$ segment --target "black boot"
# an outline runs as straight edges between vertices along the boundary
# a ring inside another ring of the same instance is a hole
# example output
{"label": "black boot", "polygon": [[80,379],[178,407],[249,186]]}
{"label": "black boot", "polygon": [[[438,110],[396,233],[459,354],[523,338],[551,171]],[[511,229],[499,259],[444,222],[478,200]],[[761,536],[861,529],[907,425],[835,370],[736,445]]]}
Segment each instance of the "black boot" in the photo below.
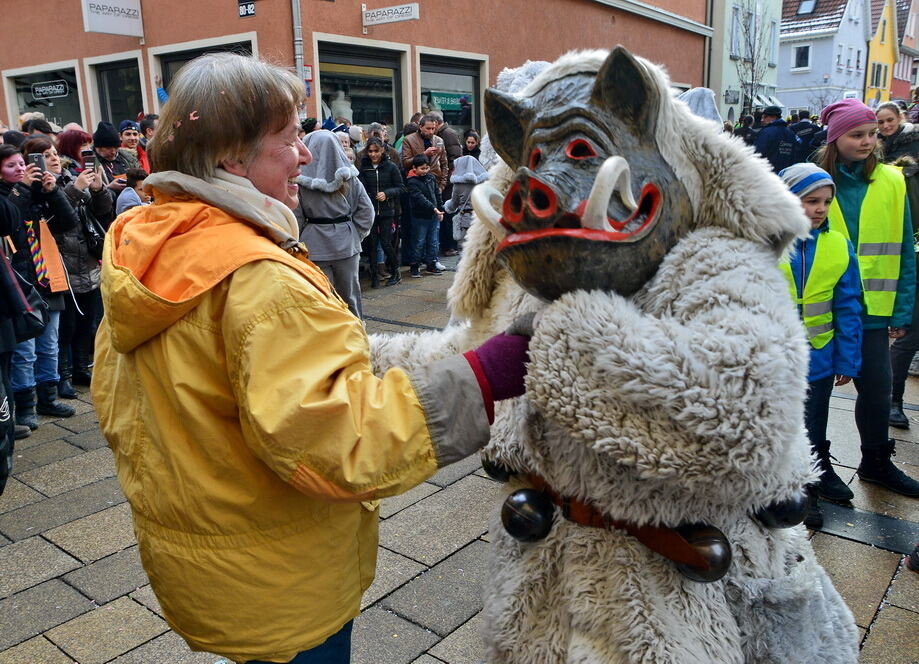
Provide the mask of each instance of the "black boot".
{"label": "black boot", "polygon": [[911,497],[919,497],[919,481],[911,478],[893,464],[891,457],[895,455],[895,443],[894,439],[889,439],[887,444],[876,449],[862,450],[862,460],[856,472],[861,480],[878,484],[896,493]]}
{"label": "black boot", "polygon": [[827,440],[813,448],[818,458],[818,466],[821,473],[820,481],[812,488],[816,495],[826,500],[837,503],[849,503],[855,495],[836,473],[832,466],[829,450],[831,442]]}
{"label": "black boot", "polygon": [[889,426],[899,429],[909,429],[910,427],[909,421],[902,408],[902,401],[892,401],[888,421]]}
{"label": "black boot", "polygon": [[37,398],[36,412],[40,414],[56,417],[72,417],[75,413],[75,408],[56,400],[57,392],[57,384],[52,382],[38,384],[36,388]]}
{"label": "black boot", "polygon": [[36,413],[36,392],[33,387],[32,389],[20,391],[14,393],[15,410],[15,420],[16,424],[28,427],[31,431],[38,428],[38,423]]}
{"label": "black boot", "polygon": [[87,351],[81,349],[73,352],[72,379],[72,384],[82,386],[89,386],[91,382],[91,373],[92,355]]}
{"label": "black boot", "polygon": [[59,397],[66,399],[76,399],[77,395],[71,382],[71,364],[69,354],[66,350],[62,348],[59,353],[58,360],[58,371],[60,379],[57,385],[57,392]]}

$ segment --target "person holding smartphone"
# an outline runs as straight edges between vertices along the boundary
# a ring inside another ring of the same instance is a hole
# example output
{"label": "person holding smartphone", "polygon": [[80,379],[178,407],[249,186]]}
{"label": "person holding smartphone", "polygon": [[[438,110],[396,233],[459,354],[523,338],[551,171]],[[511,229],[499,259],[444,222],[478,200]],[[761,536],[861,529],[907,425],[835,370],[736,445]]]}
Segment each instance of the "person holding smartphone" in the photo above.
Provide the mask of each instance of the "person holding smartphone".
{"label": "person holding smartphone", "polygon": [[[114,200],[127,185],[126,176],[128,169],[140,167],[137,158],[122,147],[122,139],[112,124],[107,122],[100,122],[92,136],[97,168],[104,184],[112,193]],[[99,220],[107,227],[114,218],[114,214],[108,218]]]}
{"label": "person holding smartphone", "polygon": [[[11,258],[12,267],[36,289],[49,306],[50,319],[41,336],[17,344],[13,352],[10,379],[16,407],[16,423],[34,429],[38,428],[37,413],[58,417],[68,417],[74,414],[74,408],[57,401],[58,367],[58,326],[68,289],[68,282],[53,234],[64,232],[78,226],[77,216],[52,172],[42,171],[32,163],[26,164],[30,141],[26,141],[21,151],[14,146],[0,145],[0,195],[5,197],[18,209],[19,221],[10,237],[13,251]],[[43,152],[33,152],[41,156],[44,163]],[[33,141],[31,149],[38,149]]]}

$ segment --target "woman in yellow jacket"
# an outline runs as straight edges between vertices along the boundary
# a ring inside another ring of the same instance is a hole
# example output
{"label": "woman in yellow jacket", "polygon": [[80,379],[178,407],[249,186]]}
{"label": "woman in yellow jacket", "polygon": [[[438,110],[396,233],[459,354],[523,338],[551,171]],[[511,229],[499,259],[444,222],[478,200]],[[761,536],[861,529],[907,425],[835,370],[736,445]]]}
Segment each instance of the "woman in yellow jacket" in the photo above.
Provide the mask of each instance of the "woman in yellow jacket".
{"label": "woman in yellow jacket", "polygon": [[142,562],[168,622],[194,649],[210,651],[240,662],[349,662],[351,620],[358,614],[361,595],[373,580],[377,545],[377,513],[370,501],[405,491],[423,481],[439,467],[477,451],[487,442],[494,400],[522,395],[527,336],[498,335],[474,351],[439,360],[410,372],[392,368],[380,379],[371,372],[367,335],[296,239],[297,176],[311,156],[296,136],[304,86],[294,75],[251,58],[219,53],[194,60],[177,75],[149,152],[156,172],[145,182],[155,193],[155,205],[132,209],[119,217],[108,232],[103,259],[102,289],[106,316],[98,334],[92,392],[102,429],[115,456],[119,480],[131,506]]}

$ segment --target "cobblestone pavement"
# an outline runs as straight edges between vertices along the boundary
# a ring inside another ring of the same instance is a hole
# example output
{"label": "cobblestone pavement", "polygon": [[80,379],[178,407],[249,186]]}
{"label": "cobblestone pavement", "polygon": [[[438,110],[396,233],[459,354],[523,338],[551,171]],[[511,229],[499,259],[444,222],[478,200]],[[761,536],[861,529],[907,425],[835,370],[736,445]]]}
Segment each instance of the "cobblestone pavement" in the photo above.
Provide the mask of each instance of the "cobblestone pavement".
{"label": "cobblestone pavement", "polygon": [[[0,501],[0,664],[143,664],[212,664],[220,660],[216,655],[190,652],[182,640],[167,628],[139,561],[129,510],[115,478],[112,457],[100,433],[88,394],[83,392],[74,418],[44,421],[33,435],[17,444],[13,477]],[[481,587],[484,582],[488,519],[499,501],[500,486],[484,475],[476,457],[444,469],[403,496],[382,502],[377,579],[364,598],[363,612],[354,625],[354,664],[472,664],[481,661]],[[919,659],[919,574],[906,570],[900,554],[864,543],[872,538],[853,531],[845,538],[822,532],[813,536],[815,552],[855,615],[862,637],[862,663],[915,664]],[[853,478],[859,457],[851,390],[840,390],[833,400],[829,432],[840,475],[853,486],[856,511],[844,511],[840,528],[856,525],[846,521],[848,513],[870,520],[886,514],[915,541],[919,541],[919,500],[905,499]],[[445,292],[455,273],[406,280],[396,287],[364,291],[370,332],[402,332],[446,325]],[[897,462],[909,475],[919,476],[919,381],[912,379],[907,393],[912,430],[891,432],[899,439]]]}

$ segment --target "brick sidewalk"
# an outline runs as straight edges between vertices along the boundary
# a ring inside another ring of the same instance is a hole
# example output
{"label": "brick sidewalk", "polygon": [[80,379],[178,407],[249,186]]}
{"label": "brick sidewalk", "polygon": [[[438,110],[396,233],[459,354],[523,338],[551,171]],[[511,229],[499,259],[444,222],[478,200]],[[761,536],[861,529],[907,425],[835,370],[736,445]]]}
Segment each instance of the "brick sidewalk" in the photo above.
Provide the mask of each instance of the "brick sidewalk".
{"label": "brick sidewalk", "polygon": [[[112,458],[99,431],[88,395],[82,392],[76,417],[53,421],[45,418],[36,433],[17,444],[13,478],[0,501],[0,664],[215,664],[217,655],[190,652],[181,639],[168,629],[139,562],[128,507],[115,479]],[[366,595],[354,632],[354,664],[473,664],[481,661],[480,614],[488,520],[498,504],[501,487],[483,474],[476,457],[446,468],[407,494],[382,502],[377,579]],[[904,569],[900,555],[854,540],[817,532],[813,539],[815,551],[854,613],[863,638],[862,663],[915,664],[919,659],[919,575]],[[454,273],[441,276],[406,280],[398,287],[365,291],[365,310],[371,332],[402,332],[446,325],[445,293]],[[829,432],[841,477],[850,482],[859,458],[850,393],[842,391],[833,400]],[[895,518],[919,538],[919,501],[902,498],[854,479],[855,508]],[[899,433],[897,462],[913,477],[919,477],[919,410],[908,410],[915,428]],[[919,404],[919,382],[912,378],[907,401]]]}

